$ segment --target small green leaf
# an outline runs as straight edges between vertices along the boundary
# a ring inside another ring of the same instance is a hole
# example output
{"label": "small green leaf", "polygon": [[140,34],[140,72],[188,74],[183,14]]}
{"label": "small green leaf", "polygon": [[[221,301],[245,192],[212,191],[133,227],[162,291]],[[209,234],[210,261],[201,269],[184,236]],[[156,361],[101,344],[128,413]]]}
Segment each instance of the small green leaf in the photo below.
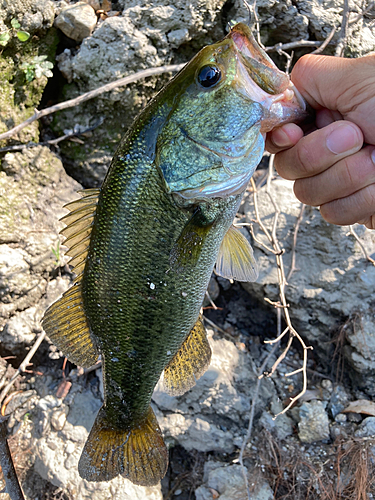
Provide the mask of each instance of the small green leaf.
{"label": "small green leaf", "polygon": [[16,29],[20,28],[20,24],[18,20],[14,18],[11,20],[11,24],[12,28]]}
{"label": "small green leaf", "polygon": [[26,79],[29,83],[30,82],[35,78],[35,73],[33,68],[32,68],[29,67],[25,69],[25,73]]}
{"label": "small green leaf", "polygon": [[24,31],[18,31],[17,34],[18,39],[22,42],[23,42],[27,41],[30,37],[30,34],[28,32]]}
{"label": "small green leaf", "polygon": [[10,34],[7,32],[0,34],[0,45],[5,46],[6,46],[10,38]]}

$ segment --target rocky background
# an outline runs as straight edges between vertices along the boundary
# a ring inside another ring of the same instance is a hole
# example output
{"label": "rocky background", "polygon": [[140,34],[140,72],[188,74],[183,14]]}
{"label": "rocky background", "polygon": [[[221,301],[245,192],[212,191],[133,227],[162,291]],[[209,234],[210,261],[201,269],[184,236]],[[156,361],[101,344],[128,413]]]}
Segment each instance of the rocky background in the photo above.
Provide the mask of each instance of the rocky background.
{"label": "rocky background", "polygon": [[[258,282],[242,285],[213,276],[205,309],[213,355],[211,366],[193,389],[183,396],[172,399],[158,385],[153,396],[154,408],[170,450],[170,468],[160,487],[140,488],[119,477],[109,483],[94,484],[81,480],[76,470],[80,452],[102,401],[101,368],[86,372],[68,362],[45,338],[27,369],[0,402],[2,414],[9,415],[8,430],[16,469],[27,499],[49,500],[156,499],[237,500],[374,498],[375,492],[375,321],[375,233],[358,225],[352,230],[327,224],[316,209],[307,207],[301,217],[301,204],[293,197],[292,183],[273,176],[268,194],[265,182],[266,157],[255,177],[258,190],[259,217],[271,231],[276,203],[280,211],[276,235],[284,252],[283,259],[288,274],[295,250],[295,270],[289,279],[286,294],[293,325],[313,351],[308,351],[308,391],[288,413],[273,419],[302,388],[302,375],[284,376],[302,366],[302,350],[296,341],[272,377],[263,378],[254,405],[254,430],[243,452],[249,489],[247,493],[238,453],[245,437],[258,378],[258,370],[273,346],[263,343],[277,336],[277,309],[264,300],[278,301],[278,278],[274,255],[261,244],[269,244],[258,223],[250,190],[238,213],[238,223],[253,223],[255,254],[261,270]],[[162,74],[110,92],[32,124],[0,145],[0,369],[0,393],[42,332],[40,320],[46,308],[70,286],[72,278],[59,242],[60,217],[66,213],[62,206],[77,197],[77,189],[100,186],[119,139],[139,111],[172,75]],[[73,2],[42,0],[16,0],[0,3],[0,134],[32,116],[35,108],[47,107],[143,69],[187,61],[204,45],[224,37],[228,21],[248,21],[248,11],[241,0],[141,1],[134,0]],[[300,39],[322,43],[335,25],[339,28],[324,53],[333,54],[339,39],[344,0],[257,0],[261,40],[268,48]],[[375,9],[369,1],[351,1],[349,30],[344,55],[355,58],[375,50]],[[288,59],[276,50],[269,52],[283,70]],[[286,345],[283,340],[265,368],[269,370]],[[317,47],[297,48],[292,61]],[[71,139],[51,144],[58,136],[75,134]],[[300,223],[296,244],[292,242],[298,218]],[[3,489],[0,500],[9,498]]]}

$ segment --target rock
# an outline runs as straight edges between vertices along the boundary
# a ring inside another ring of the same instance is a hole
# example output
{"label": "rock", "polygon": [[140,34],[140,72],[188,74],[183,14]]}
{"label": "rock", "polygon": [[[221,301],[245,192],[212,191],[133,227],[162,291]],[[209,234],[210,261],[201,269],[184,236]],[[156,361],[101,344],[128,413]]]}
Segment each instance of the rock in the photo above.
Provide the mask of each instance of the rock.
{"label": "rock", "polygon": [[75,41],[80,42],[85,38],[91,35],[97,23],[97,18],[94,10],[91,6],[84,2],[78,2],[74,4],[66,6],[55,19],[55,26],[61,30],[64,34]]}
{"label": "rock", "polygon": [[36,473],[56,486],[64,489],[77,500],[142,500],[146,499],[157,500],[162,500],[160,486],[150,488],[137,486],[120,476],[109,482],[95,483],[89,482],[80,478],[77,467],[79,458],[84,444],[101,404],[93,395],[89,389],[82,392],[76,392],[70,408],[64,405],[60,406],[57,398],[46,396],[38,406],[45,412],[45,417],[51,422],[52,426],[47,432],[38,436],[34,443],[34,450],[36,457],[34,468]]}
{"label": "rock", "polygon": [[337,385],[334,389],[330,397],[328,405],[328,409],[331,413],[334,418],[347,407],[349,402],[350,398],[347,392],[343,386]]}
{"label": "rock", "polygon": [[280,440],[286,439],[289,436],[293,434],[293,422],[291,418],[286,414],[282,414],[274,418],[275,415],[282,411],[282,404],[274,399],[271,404],[271,413],[264,411],[262,414],[259,422],[264,428],[276,436]]}
{"label": "rock", "polygon": [[52,249],[59,252],[58,233],[64,224],[58,222],[58,218],[67,212],[61,207],[66,203],[78,197],[75,193],[81,186],[66,175],[60,160],[46,147],[39,146],[19,153],[7,153],[3,159],[0,174],[0,268],[0,327],[4,346],[15,354],[22,344],[30,344],[41,329],[39,321],[49,303],[41,298],[48,288],[47,281],[48,274],[64,261],[61,257],[58,263]]}
{"label": "rock", "polygon": [[312,442],[328,439],[330,435],[329,428],[329,421],[328,416],[325,410],[326,403],[319,401],[311,401],[310,403],[304,402],[299,409],[300,421],[298,424],[299,433],[299,437],[302,442],[309,443],[314,443]]}
{"label": "rock", "polygon": [[370,396],[375,396],[375,325],[373,312],[370,308],[367,312],[355,314],[352,320],[345,329],[345,337],[348,343],[344,348],[345,357],[355,370],[351,375],[354,381],[358,384],[363,387]]}
{"label": "rock", "polygon": [[[5,46],[1,46],[0,71],[1,90],[0,95],[0,134],[17,125],[33,115],[40,102],[43,92],[48,80],[45,75],[27,82],[23,69],[23,65],[32,65],[35,57],[45,55],[51,63],[54,59],[58,39],[55,28],[51,28],[54,20],[56,3],[51,0],[16,0],[3,3],[0,9],[0,33],[8,32],[11,36]],[[38,142],[39,134],[39,123],[35,121],[13,136],[9,141],[19,140],[25,143],[31,141]],[[18,41],[16,30],[10,30],[13,18],[20,24],[20,29],[28,32],[31,37],[25,44]],[[5,146],[7,141],[0,141],[0,147]]]}
{"label": "rock", "polygon": [[[218,493],[220,500],[248,500],[245,481],[243,475],[240,465],[222,466],[221,462],[207,462],[205,465],[204,484],[195,490],[196,500],[212,500],[213,497],[212,490]],[[261,477],[256,478],[251,473],[250,475],[245,467],[246,474],[248,475],[249,488],[251,492],[251,500],[271,500],[274,498],[272,490],[266,481]]]}
{"label": "rock", "polygon": [[355,431],[354,435],[358,438],[374,438],[375,436],[375,417],[367,417],[360,423],[359,428]]}
{"label": "rock", "polygon": [[[329,224],[323,220],[318,209],[306,207],[302,223],[298,234],[296,250],[296,270],[288,281],[286,292],[287,301],[290,305],[289,311],[295,326],[301,335],[319,351],[327,354],[327,363],[331,358],[330,348],[333,333],[355,310],[364,317],[372,312],[372,297],[367,290],[375,288],[375,267],[366,261],[356,240],[348,234],[348,228]],[[283,256],[286,275],[290,269],[294,226],[300,211],[301,205],[294,195],[292,182],[278,178],[271,183],[271,194],[281,211],[278,221],[278,239],[285,252]],[[278,300],[278,279],[274,256],[266,252],[254,243],[255,256],[258,261],[260,272],[257,282],[243,284],[244,288],[262,303],[267,296],[272,300]],[[260,188],[258,195],[260,216],[269,228],[274,212],[273,206],[264,188]],[[375,251],[375,233],[362,226],[356,226],[356,231],[370,256]],[[245,202],[244,208],[248,222],[255,218],[252,195]],[[363,363],[367,366],[365,375],[369,376],[370,370],[374,377],[373,363],[369,357],[364,358],[365,346],[361,353]],[[255,234],[262,242],[266,242],[264,235],[255,224]],[[358,348],[361,336],[358,332],[358,336],[352,335],[353,347]],[[367,342],[371,345],[372,332]],[[368,333],[365,330],[363,340]],[[363,344],[368,344],[364,339]]]}

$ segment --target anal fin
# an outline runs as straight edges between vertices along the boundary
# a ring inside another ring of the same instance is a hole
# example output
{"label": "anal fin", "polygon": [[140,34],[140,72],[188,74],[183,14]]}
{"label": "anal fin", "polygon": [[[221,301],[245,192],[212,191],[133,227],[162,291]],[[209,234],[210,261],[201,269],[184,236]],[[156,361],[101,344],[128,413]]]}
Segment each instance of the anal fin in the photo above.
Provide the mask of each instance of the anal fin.
{"label": "anal fin", "polygon": [[232,225],[228,230],[223,239],[216,262],[216,266],[215,270],[218,275],[228,279],[233,279],[237,281],[247,282],[256,280],[258,276],[258,266],[254,257],[252,248],[250,244],[240,231]]}
{"label": "anal fin", "polygon": [[83,306],[81,287],[80,281],[75,283],[62,297],[48,308],[43,318],[42,323],[43,328],[52,342],[57,346],[70,361],[79,366],[86,367],[92,366],[97,360],[98,356],[98,352],[91,338],[89,328]]}
{"label": "anal fin", "polygon": [[179,350],[164,370],[164,388],[170,395],[175,396],[182,395],[196,384],[196,380],[204,374],[210,364],[211,358],[211,349],[207,339],[206,332],[200,316]]}
{"label": "anal fin", "polygon": [[157,421],[151,406],[144,420],[139,424],[128,429],[118,429],[108,421],[104,405],[100,410],[84,447],[78,466],[79,473],[82,478],[93,482],[110,481],[120,474],[137,485],[148,486],[156,485],[165,475],[168,464],[168,452]]}

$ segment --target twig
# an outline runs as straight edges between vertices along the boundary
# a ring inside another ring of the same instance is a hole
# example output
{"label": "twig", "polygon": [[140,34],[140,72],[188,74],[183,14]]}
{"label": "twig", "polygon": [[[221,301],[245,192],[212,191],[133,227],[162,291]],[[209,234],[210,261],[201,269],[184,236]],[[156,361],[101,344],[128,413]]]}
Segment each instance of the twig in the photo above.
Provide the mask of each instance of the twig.
{"label": "twig", "polygon": [[294,271],[297,269],[295,265],[296,248],[298,232],[301,222],[302,222],[305,208],[306,205],[302,203],[299,215],[298,215],[294,230],[293,241],[292,251],[291,266],[289,272],[287,276],[286,280],[288,283]]}
{"label": "twig", "polygon": [[313,54],[318,54],[324,51],[324,50],[330,42],[336,32],[337,28],[335,25],[328,36],[318,48],[312,52],[310,53]]}
{"label": "twig", "polygon": [[259,45],[263,48],[265,47],[261,41],[260,32],[260,25],[257,8],[257,0],[254,0],[252,8],[253,13],[255,21],[255,25],[257,37],[257,41]]}
{"label": "twig", "polygon": [[274,418],[281,414],[286,412],[305,392],[307,387],[307,350],[312,349],[312,347],[306,345],[301,337],[292,324],[287,305],[285,293],[285,288],[287,284],[285,277],[283,258],[283,252],[280,246],[277,236],[277,223],[280,210],[271,193],[270,189],[273,172],[273,163],[274,155],[270,156],[270,164],[266,187],[266,192],[270,199],[275,209],[275,213],[272,225],[272,230],[271,234],[262,222],[259,213],[257,198],[257,191],[255,182],[251,179],[253,189],[254,207],[256,219],[260,227],[272,245],[275,252],[275,257],[277,266],[279,289],[280,303],[282,307],[287,328],[282,334],[278,336],[275,342],[279,341],[288,331],[290,336],[286,347],[274,364],[268,376],[272,375],[280,362],[284,359],[295,337],[299,341],[303,349],[303,361],[301,371],[303,375],[303,387],[301,391],[296,397],[292,399],[290,403],[284,410],[277,414]]}
{"label": "twig", "polygon": [[43,117],[64,109],[76,106],[88,100],[98,96],[104,93],[129,84],[150,76],[162,74],[162,73],[179,71],[186,64],[180,64],[176,65],[167,65],[140,71],[132,75],[122,78],[81,95],[75,98],[41,110],[35,110],[34,115],[15,127],[0,135],[0,141],[11,137],[33,122]]}
{"label": "twig", "polygon": [[349,22],[349,17],[350,13],[349,8],[349,0],[344,0],[344,5],[342,19],[342,23],[340,31],[339,38],[338,42],[336,46],[335,55],[337,57],[341,57],[345,48],[347,40],[347,34]]}
{"label": "twig", "polygon": [[9,417],[0,417],[0,463],[6,484],[6,490],[9,495],[11,500],[25,500],[14,466],[7,439],[7,430],[6,423]]}
{"label": "twig", "polygon": [[245,481],[247,491],[248,499],[251,500],[252,496],[250,491],[247,477],[246,470],[243,463],[243,456],[247,443],[251,436],[254,418],[255,408],[259,393],[261,382],[263,377],[263,373],[270,359],[276,351],[278,347],[278,344],[275,344],[265,359],[258,371],[257,379],[257,383],[253,395],[249,415],[249,422],[247,432],[243,441],[242,444],[239,456],[239,462],[241,466],[242,473]]}
{"label": "twig", "polygon": [[370,2],[368,6],[360,13],[354,18],[352,19],[349,18],[349,25],[354,24],[364,17],[364,15],[371,11],[375,6],[375,2]]}
{"label": "twig", "polygon": [[38,143],[30,142],[26,144],[21,144],[0,148],[0,153],[8,152],[13,151],[21,151],[26,148],[27,149],[39,146],[50,145],[55,145],[62,141],[73,137],[77,137],[85,134],[92,131],[98,127],[104,122],[104,118],[100,118],[94,125],[84,130],[80,131],[74,131],[54,139]]}
{"label": "twig", "polygon": [[266,47],[265,48],[265,52],[270,52],[282,50],[284,51],[303,47],[319,47],[324,43],[320,41],[300,40],[299,41],[291,42],[283,44],[281,43],[276,44],[272,46]]}
{"label": "twig", "polygon": [[39,347],[46,335],[47,334],[43,331],[39,336],[33,346],[30,350],[25,358],[22,362],[17,370],[10,380],[8,384],[5,386],[0,395],[0,405],[7,394],[13,385],[15,381],[20,375],[21,373],[25,371],[31,359]]}
{"label": "twig", "polygon": [[367,252],[365,248],[358,235],[356,234],[352,225],[350,225],[349,228],[350,228],[350,232],[352,235],[356,240],[360,246],[365,258],[375,266],[375,260],[370,257]]}

